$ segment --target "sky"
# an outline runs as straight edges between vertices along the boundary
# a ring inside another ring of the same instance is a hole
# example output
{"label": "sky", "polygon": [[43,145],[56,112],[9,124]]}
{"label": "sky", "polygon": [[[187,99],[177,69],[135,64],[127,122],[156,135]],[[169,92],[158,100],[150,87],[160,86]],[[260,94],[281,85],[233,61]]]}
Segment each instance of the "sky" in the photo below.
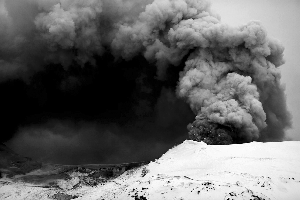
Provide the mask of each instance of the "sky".
{"label": "sky", "polygon": [[[137,2],[128,0],[98,1],[91,0],[85,1],[78,0],[74,5],[68,0],[62,0],[60,4],[56,4],[57,0],[31,1],[16,0],[12,1],[0,0],[0,54],[1,76],[0,89],[1,95],[0,104],[3,105],[1,113],[1,140],[18,153],[46,162],[67,164],[90,163],[115,163],[151,160],[157,158],[170,148],[188,138],[187,125],[192,122],[199,111],[190,94],[179,93],[186,85],[183,80],[189,79],[187,71],[182,72],[188,55],[187,51],[176,48],[170,53],[166,50],[171,42],[162,39],[169,26],[162,26],[161,31],[146,32],[154,25],[150,22],[160,24],[156,16],[165,17],[151,12],[155,7],[148,8],[148,15],[138,16],[151,1],[145,0]],[[300,1],[230,1],[212,0],[212,8],[221,18],[221,22],[234,26],[241,25],[253,20],[260,20],[269,36],[278,39],[285,48],[284,57],[287,63],[279,67],[282,74],[282,83],[286,86],[287,105],[293,117],[293,128],[287,131],[289,139],[300,140],[298,122],[300,115],[297,111],[299,98],[297,78],[299,72],[297,68],[299,47],[298,26]],[[279,114],[283,113],[283,124],[277,133],[273,126],[262,140],[269,141],[284,138],[282,131],[290,123],[285,111],[284,98],[279,88],[278,100]],[[257,139],[258,129],[263,129],[265,125],[259,121],[265,119],[265,114],[257,111],[262,116],[255,118],[255,124],[242,121],[238,127],[245,127],[250,132],[245,134],[248,140]],[[207,4],[199,4],[200,8],[207,9]],[[126,25],[134,23],[137,19],[141,20],[131,27]],[[256,93],[254,92],[252,100],[256,102]],[[275,130],[273,139],[270,130]],[[192,51],[194,42],[188,48]],[[272,96],[274,104],[276,96]],[[161,9],[165,12],[169,9]]]}
{"label": "sky", "polygon": [[299,39],[300,29],[299,25],[300,17],[300,1],[296,0],[280,1],[282,0],[262,0],[264,1],[254,0],[250,1],[246,0],[212,0],[212,7],[221,17],[222,21],[234,26],[240,25],[248,22],[254,20],[260,21],[266,29],[269,36],[273,37],[280,41],[283,45],[285,47],[284,56],[286,63],[280,67],[282,77],[281,81],[285,85],[286,89],[287,102],[288,108],[293,118],[293,125],[291,129],[287,130],[287,136],[294,140],[300,140],[300,123],[298,123],[300,119],[300,86],[300,79],[299,81],[300,71],[299,67],[300,59],[297,52],[300,52],[300,37]]}

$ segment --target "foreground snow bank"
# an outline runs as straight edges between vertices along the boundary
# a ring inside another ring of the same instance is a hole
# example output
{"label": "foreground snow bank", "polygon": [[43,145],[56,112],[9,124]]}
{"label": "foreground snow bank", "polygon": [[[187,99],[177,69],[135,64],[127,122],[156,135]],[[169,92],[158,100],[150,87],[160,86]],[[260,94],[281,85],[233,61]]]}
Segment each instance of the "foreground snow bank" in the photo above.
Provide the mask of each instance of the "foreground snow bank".
{"label": "foreground snow bank", "polygon": [[[269,199],[288,200],[299,199],[300,195],[300,141],[294,141],[267,143],[254,142],[246,144],[239,144],[219,146],[211,146],[201,142],[187,141],[171,149],[163,155],[157,160],[139,168],[127,171],[117,178],[109,181],[105,184],[94,187],[79,187],[75,189],[64,189],[64,193],[83,200],[91,199],[92,200],[108,200],[112,199],[127,200],[154,200],[169,199],[188,200],[209,199],[213,200],[222,199],[230,200],[237,199]],[[20,199],[53,199],[54,189],[38,188],[30,189],[30,186],[24,184],[4,182],[0,185],[0,198],[11,199],[15,200]]]}
{"label": "foreground snow bank", "polygon": [[139,199],[155,200],[160,199],[182,199],[186,200],[199,199],[272,199],[300,199],[300,142],[289,141],[289,142],[260,143],[256,142],[245,144],[239,144],[219,146],[209,146],[204,143],[191,141],[184,141],[183,143],[171,149],[159,159],[145,167],[140,169],[133,174],[125,174],[117,179],[101,188],[95,189],[86,199]]}

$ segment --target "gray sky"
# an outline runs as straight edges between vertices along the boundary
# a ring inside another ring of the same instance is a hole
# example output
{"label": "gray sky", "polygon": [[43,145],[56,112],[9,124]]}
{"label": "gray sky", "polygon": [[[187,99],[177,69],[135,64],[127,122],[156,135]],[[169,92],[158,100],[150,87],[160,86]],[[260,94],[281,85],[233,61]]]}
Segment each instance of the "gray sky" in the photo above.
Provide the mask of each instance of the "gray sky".
{"label": "gray sky", "polygon": [[300,71],[299,67],[300,59],[300,25],[300,0],[250,0],[211,0],[212,4],[212,9],[216,11],[221,17],[222,21],[234,26],[244,24],[250,21],[260,21],[266,29],[269,36],[278,39],[285,47],[285,57],[286,63],[280,67],[282,74],[281,82],[286,86],[286,91],[288,108],[293,117],[293,128],[287,131],[289,137],[295,140],[300,140],[300,132],[299,134],[300,126],[300,78]]}

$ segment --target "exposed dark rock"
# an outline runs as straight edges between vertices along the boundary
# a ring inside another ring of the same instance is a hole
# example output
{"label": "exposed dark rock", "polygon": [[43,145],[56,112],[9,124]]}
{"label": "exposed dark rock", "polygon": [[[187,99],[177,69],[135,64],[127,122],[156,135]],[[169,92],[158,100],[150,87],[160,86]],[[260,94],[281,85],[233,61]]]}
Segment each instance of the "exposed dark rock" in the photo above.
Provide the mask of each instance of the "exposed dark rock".
{"label": "exposed dark rock", "polygon": [[69,200],[78,198],[78,196],[74,195],[70,195],[59,192],[59,193],[53,195],[52,198],[58,200]]}

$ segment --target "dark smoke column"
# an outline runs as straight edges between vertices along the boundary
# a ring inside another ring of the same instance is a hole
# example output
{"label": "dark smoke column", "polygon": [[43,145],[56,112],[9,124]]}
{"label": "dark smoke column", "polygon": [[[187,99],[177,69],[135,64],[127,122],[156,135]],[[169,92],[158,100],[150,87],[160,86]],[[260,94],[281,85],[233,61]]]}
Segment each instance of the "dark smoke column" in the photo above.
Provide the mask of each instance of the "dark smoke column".
{"label": "dark smoke column", "polygon": [[229,126],[222,125],[215,123],[209,122],[207,119],[197,116],[194,122],[188,125],[189,134],[189,138],[196,141],[202,141],[209,145],[225,145],[232,144],[234,139],[232,138],[236,138],[237,132],[233,127]]}
{"label": "dark smoke column", "polygon": [[[281,112],[286,113],[285,103],[276,100],[285,100],[281,95],[276,99],[272,96],[278,94],[271,92],[284,90],[280,84],[280,74],[277,68],[283,63],[282,57],[283,47],[276,42],[267,38],[266,33],[259,23],[255,22],[251,22],[245,26],[237,28],[231,28],[222,24],[212,25],[208,32],[213,34],[206,35],[206,40],[210,42],[205,47],[200,47],[190,55],[186,62],[186,66],[181,75],[178,87],[178,95],[186,99],[197,116],[195,122],[189,126],[191,139],[206,141],[202,138],[210,138],[208,143],[215,144],[221,143],[216,141],[218,137],[222,137],[228,143],[235,142],[233,143],[247,142],[260,139],[260,133],[267,130],[269,126],[276,125],[276,121],[280,123]],[[270,104],[276,106],[276,102],[280,108],[264,109]],[[211,132],[218,132],[215,130],[222,130],[222,136]],[[204,28],[200,30],[206,32]],[[219,32],[221,27],[222,32]]]}
{"label": "dark smoke column", "polygon": [[[220,137],[227,138],[225,143],[247,142],[256,140],[265,141],[279,141],[284,139],[284,130],[291,125],[289,112],[287,111],[284,90],[280,83],[280,74],[278,67],[284,64],[283,55],[284,47],[276,41],[267,37],[267,33],[259,22],[251,22],[245,25],[237,27],[231,27],[220,22],[220,18],[211,11],[209,2],[203,0],[156,0],[151,4],[147,6],[145,12],[141,13],[138,20],[131,24],[125,24],[121,25],[112,44],[115,51],[125,59],[129,59],[141,53],[150,61],[156,61],[158,69],[158,77],[164,77],[168,66],[176,66],[185,61],[185,66],[180,75],[177,88],[177,95],[186,100],[196,115],[196,121],[189,126],[190,132],[193,139],[197,138],[201,140],[207,136],[211,139],[216,138],[216,134],[211,135],[207,130],[211,129],[211,132],[221,131]],[[200,132],[202,136],[196,136],[196,132]]]}

